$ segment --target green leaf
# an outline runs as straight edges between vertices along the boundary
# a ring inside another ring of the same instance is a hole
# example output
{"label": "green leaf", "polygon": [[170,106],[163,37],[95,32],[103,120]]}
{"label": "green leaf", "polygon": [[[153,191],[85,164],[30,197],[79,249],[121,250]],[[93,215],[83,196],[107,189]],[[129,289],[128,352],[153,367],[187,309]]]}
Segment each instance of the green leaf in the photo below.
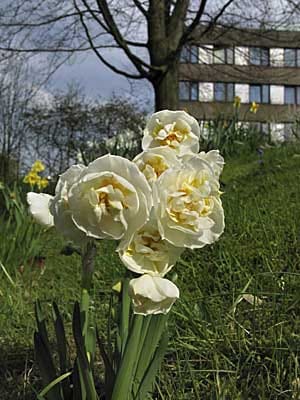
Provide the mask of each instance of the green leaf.
{"label": "green leaf", "polygon": [[133,378],[133,371],[136,360],[137,351],[139,345],[140,335],[143,323],[143,316],[139,315],[134,316],[129,336],[125,349],[124,354],[119,369],[118,369],[111,400],[127,400],[129,395],[131,395]]}
{"label": "green leaf", "polygon": [[[67,343],[63,321],[58,308],[57,304],[53,301],[53,317],[57,343],[57,347],[59,356],[60,368],[60,372],[63,376],[70,368],[69,361],[67,357]],[[65,379],[62,383],[62,387],[65,399],[69,399],[71,394],[70,383],[70,379]]]}
{"label": "green leaf", "polygon": [[[148,315],[150,316],[145,316],[143,320],[143,324],[141,332],[139,344],[135,362],[134,370],[133,375],[135,378],[138,364],[139,360],[143,349],[144,349],[145,344],[145,340],[148,332],[148,329],[150,325],[152,317],[152,315]],[[135,393],[135,389],[136,383],[137,385],[136,379],[134,379],[134,391]],[[138,384],[139,385],[140,381]]]}
{"label": "green leaf", "polygon": [[90,296],[87,290],[83,288],[82,293],[80,307],[82,323],[82,334],[84,339],[86,351],[88,352],[91,358],[91,365],[93,365],[95,355],[96,345],[96,334],[92,316],[90,309]]}
{"label": "green leaf", "polygon": [[41,305],[39,300],[38,299],[35,303],[35,314],[37,325],[38,331],[43,340],[44,344],[47,348],[50,355],[50,346],[48,336],[45,319],[44,315],[42,311]]}
{"label": "green leaf", "polygon": [[66,379],[67,378],[72,374],[72,372],[68,372],[58,377],[47,385],[40,393],[39,395],[42,396],[44,396],[59,383]]}
{"label": "green leaf", "polygon": [[[56,379],[56,373],[52,358],[48,348],[44,342],[43,338],[41,334],[35,331],[34,338],[35,358],[37,362],[42,378],[43,383],[46,387],[50,383]],[[61,394],[59,386],[55,386],[47,393],[47,399],[52,400],[62,400]]]}
{"label": "green leaf", "polygon": [[88,291],[85,289],[82,290],[81,299],[80,308],[82,320],[82,335],[86,337],[89,322],[88,319],[89,311],[90,297]]}
{"label": "green leaf", "polygon": [[96,349],[96,331],[94,327],[93,326],[89,326],[86,334],[85,341],[86,350],[87,352],[90,356],[90,364],[93,365]]}
{"label": "green leaf", "polygon": [[73,390],[73,395],[72,400],[83,400],[85,397],[82,396],[82,390],[80,380],[80,376],[78,368],[78,362],[77,357],[74,363],[72,376]]}
{"label": "green leaf", "polygon": [[100,337],[98,330],[96,332],[97,336],[97,340],[100,351],[101,356],[105,367],[105,390],[106,396],[109,400],[110,399],[112,392],[115,379],[115,372],[113,368],[112,362],[109,357],[107,353],[103,344],[103,342]]}
{"label": "green leaf", "polygon": [[82,324],[80,308],[79,303],[75,301],[73,316],[73,333],[77,350],[78,356],[78,364],[79,374],[82,376],[83,382],[80,383],[83,384],[86,391],[88,400],[93,400],[97,399],[97,394],[95,388],[93,376],[90,364],[88,358],[84,340],[81,329],[83,325]]}
{"label": "green leaf", "polygon": [[163,359],[165,353],[167,349],[169,336],[167,331],[165,331],[161,339],[158,347],[155,353],[152,361],[148,368],[142,381],[138,391],[134,399],[137,400],[144,400],[146,397],[148,392],[152,391],[152,390],[157,373]]}
{"label": "green leaf", "polygon": [[151,362],[157,347],[160,341],[162,334],[166,327],[168,316],[160,314],[161,315],[153,315],[151,318],[145,339],[140,353],[135,375],[134,380],[136,385],[139,387],[140,383],[142,380],[148,367]]}
{"label": "green leaf", "polygon": [[10,283],[13,287],[16,287],[16,285],[14,281],[13,280],[5,267],[0,260],[0,266],[4,274]]}

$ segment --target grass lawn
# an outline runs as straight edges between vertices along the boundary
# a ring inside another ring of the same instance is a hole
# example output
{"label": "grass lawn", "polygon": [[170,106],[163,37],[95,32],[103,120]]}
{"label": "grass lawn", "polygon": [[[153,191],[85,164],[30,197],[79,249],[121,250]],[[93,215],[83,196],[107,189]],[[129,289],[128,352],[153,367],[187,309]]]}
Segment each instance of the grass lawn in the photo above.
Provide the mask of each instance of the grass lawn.
{"label": "grass lawn", "polygon": [[[217,244],[197,251],[186,251],[175,269],[178,275],[177,284],[181,291],[181,298],[173,308],[170,323],[170,343],[163,367],[158,379],[156,393],[153,399],[175,400],[194,399],[244,400],[300,399],[300,368],[299,363],[300,341],[300,147],[283,147],[265,150],[263,165],[259,163],[256,154],[233,159],[227,162],[222,178],[223,199],[226,219],[226,231]],[[75,254],[68,256],[60,254],[65,243],[52,232],[46,232],[43,237],[42,254],[45,258],[45,268],[41,270],[40,265],[28,266],[24,263],[24,271],[20,273],[20,265],[8,266],[15,285],[0,271],[0,400],[35,399],[34,390],[40,390],[40,383],[33,363],[32,338],[35,327],[33,304],[36,298],[40,298],[45,309],[50,311],[52,300],[57,302],[70,329],[73,300],[80,298],[80,257]],[[94,298],[96,305],[98,324],[104,329],[110,288],[125,271],[114,251],[114,243],[102,242],[99,247],[94,285]]]}

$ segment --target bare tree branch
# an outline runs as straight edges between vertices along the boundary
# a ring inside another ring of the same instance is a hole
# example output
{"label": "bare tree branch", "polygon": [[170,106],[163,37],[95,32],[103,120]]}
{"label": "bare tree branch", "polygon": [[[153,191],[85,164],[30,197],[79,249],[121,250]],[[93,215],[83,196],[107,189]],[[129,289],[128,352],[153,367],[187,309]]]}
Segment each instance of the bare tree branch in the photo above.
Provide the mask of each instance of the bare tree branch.
{"label": "bare tree branch", "polygon": [[101,10],[104,20],[109,28],[111,34],[118,45],[122,48],[126,55],[133,64],[139,73],[145,77],[149,77],[148,73],[142,66],[146,67],[151,69],[151,65],[148,64],[131,52],[124,39],[116,24],[114,19],[110,11],[106,0],[96,0],[99,8]]}
{"label": "bare tree branch", "polygon": [[148,12],[142,5],[138,0],[133,0],[134,3],[138,10],[143,14],[146,19],[148,19],[149,14],[148,13]]}
{"label": "bare tree branch", "polygon": [[131,79],[141,79],[145,78],[145,76],[141,74],[137,75],[135,74],[131,74],[114,66],[114,65],[107,61],[99,51],[94,45],[93,40],[91,36],[88,28],[84,20],[84,18],[80,11],[80,10],[76,2],[76,0],[74,0],[74,5],[79,14],[81,22],[86,34],[86,36],[91,47],[94,52],[101,62],[113,71],[121,75]]}

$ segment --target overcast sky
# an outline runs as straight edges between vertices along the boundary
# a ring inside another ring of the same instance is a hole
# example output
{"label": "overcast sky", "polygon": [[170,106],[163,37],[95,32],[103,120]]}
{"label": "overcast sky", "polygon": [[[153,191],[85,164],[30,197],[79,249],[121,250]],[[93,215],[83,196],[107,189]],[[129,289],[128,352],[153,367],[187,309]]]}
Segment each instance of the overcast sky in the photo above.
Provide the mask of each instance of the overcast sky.
{"label": "overcast sky", "polygon": [[[141,81],[130,81],[126,78],[113,72],[101,63],[93,53],[86,55],[76,56],[72,61],[65,64],[53,76],[51,84],[56,89],[65,89],[70,83],[74,82],[79,83],[87,96],[96,99],[101,99],[106,100],[115,95],[129,98],[137,101],[141,103],[143,107],[151,108],[153,105],[153,96],[152,91],[149,85],[145,80]],[[116,63],[123,66],[117,59]]]}

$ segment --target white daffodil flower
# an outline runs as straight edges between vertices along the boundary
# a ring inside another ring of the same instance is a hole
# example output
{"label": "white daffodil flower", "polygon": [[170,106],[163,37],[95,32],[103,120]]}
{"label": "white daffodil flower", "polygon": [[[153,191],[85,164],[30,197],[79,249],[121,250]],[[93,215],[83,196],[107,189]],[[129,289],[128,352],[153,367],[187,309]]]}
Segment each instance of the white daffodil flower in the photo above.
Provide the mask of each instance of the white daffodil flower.
{"label": "white daffodil flower", "polygon": [[49,204],[53,197],[48,194],[42,193],[29,192],[27,195],[27,202],[29,205],[29,212],[38,223],[46,227],[50,227],[54,226],[54,221],[53,216],[50,212],[49,208]]}
{"label": "white daffodil flower", "polygon": [[167,146],[176,151],[176,154],[180,156],[186,153],[191,152],[197,153],[199,150],[200,127],[196,119],[191,116],[184,111],[177,111],[163,110],[153,114],[148,122],[144,131],[144,136],[142,142],[143,151],[154,147]]}
{"label": "white daffodil flower", "polygon": [[154,188],[154,205],[159,229],[161,236],[175,246],[191,248],[200,248],[217,240],[224,230],[224,215],[222,205],[220,198],[219,183],[212,168],[210,166],[208,162],[198,157],[194,157],[189,160],[179,169],[172,168],[164,173],[157,181]]}
{"label": "white daffodil flower", "polygon": [[150,184],[154,183],[159,177],[161,174],[171,167],[179,167],[181,163],[176,154],[171,148],[164,146],[162,147],[152,148],[144,151],[135,157],[133,161],[138,167],[145,176],[147,180]]}
{"label": "white daffodil flower", "polygon": [[152,191],[144,176],[133,162],[121,157],[108,154],[95,160],[86,167],[82,172],[77,182],[73,184],[70,189],[68,198],[70,210],[74,222],[79,229],[84,232],[87,236],[96,238],[121,239],[126,235],[129,240],[137,230],[147,222],[152,204]]}
{"label": "white daffodil flower", "polygon": [[130,242],[126,242],[122,241],[119,246],[118,252],[122,261],[128,269],[136,273],[143,274],[145,273],[154,276],[159,276],[163,277],[174,266],[184,249],[173,246],[167,241],[162,239],[158,229],[156,220],[152,218],[146,224],[135,233]]}
{"label": "white daffodil flower", "polygon": [[166,279],[159,277],[155,277],[145,274],[138,278],[132,279],[129,283],[129,294],[132,299],[134,313],[143,315],[158,314],[167,314],[170,310],[173,304],[179,297],[179,290],[174,283]]}
{"label": "white daffodil flower", "polygon": [[207,161],[214,172],[216,178],[219,179],[220,176],[223,170],[224,164],[225,164],[224,159],[221,155],[220,156],[219,150],[212,150],[208,152],[203,151],[198,154],[190,153],[187,154],[182,157],[182,163],[186,162],[192,158],[197,157]]}
{"label": "white daffodil flower", "polygon": [[69,204],[69,192],[72,185],[76,183],[79,178],[81,173],[87,168],[83,165],[78,164],[71,166],[68,170],[61,174],[55,189],[55,194],[54,198],[50,202],[50,210],[54,218],[54,223],[57,230],[65,237],[73,241],[78,244],[83,244],[87,239],[86,234],[79,229],[75,224],[72,218],[72,215]]}

